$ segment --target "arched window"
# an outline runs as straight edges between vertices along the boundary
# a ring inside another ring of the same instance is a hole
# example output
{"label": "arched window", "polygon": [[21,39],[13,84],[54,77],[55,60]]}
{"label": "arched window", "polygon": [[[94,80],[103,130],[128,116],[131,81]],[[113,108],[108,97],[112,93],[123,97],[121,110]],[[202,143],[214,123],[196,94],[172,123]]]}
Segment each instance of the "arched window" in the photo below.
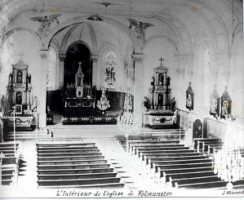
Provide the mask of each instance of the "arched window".
{"label": "arched window", "polygon": [[106,54],[105,59],[105,87],[109,88],[113,88],[115,87],[116,79],[116,75],[117,61],[118,63],[117,58],[117,56],[115,52],[111,51],[110,51]]}

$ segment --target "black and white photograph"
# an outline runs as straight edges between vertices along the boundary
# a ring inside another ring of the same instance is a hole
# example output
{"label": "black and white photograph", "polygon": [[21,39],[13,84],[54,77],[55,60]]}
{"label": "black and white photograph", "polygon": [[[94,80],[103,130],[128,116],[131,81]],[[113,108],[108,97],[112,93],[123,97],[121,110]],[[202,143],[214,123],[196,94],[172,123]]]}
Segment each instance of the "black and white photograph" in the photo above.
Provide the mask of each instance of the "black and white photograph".
{"label": "black and white photograph", "polygon": [[204,198],[231,199],[244,199],[244,83],[243,0],[0,0],[0,195],[0,199],[154,199],[200,199]]}

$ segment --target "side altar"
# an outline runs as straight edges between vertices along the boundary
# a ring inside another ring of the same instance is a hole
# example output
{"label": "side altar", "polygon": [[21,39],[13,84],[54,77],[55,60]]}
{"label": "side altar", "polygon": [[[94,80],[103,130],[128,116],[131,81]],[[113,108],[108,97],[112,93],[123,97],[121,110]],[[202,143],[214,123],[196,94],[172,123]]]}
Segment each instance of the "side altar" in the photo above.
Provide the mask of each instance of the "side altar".
{"label": "side altar", "polygon": [[176,105],[175,98],[171,98],[170,78],[167,73],[168,73],[168,68],[164,67],[162,62],[164,58],[160,58],[160,66],[154,68],[154,73],[152,77],[151,84],[149,89],[149,93],[148,97],[144,97],[143,127],[144,126],[149,126],[153,128],[159,128],[170,127],[174,125],[175,115],[174,110],[175,112],[175,103]]}
{"label": "side altar", "polygon": [[6,98],[3,96],[1,101],[4,105],[3,116],[3,120],[5,127],[9,129],[13,127],[14,123],[16,128],[29,128],[33,129],[36,127],[37,121],[36,117],[37,115],[36,111],[37,107],[37,99],[32,96],[31,76],[28,72],[28,66],[23,61],[19,61],[19,62],[11,66],[13,67],[12,71],[9,75],[9,82],[8,82]]}

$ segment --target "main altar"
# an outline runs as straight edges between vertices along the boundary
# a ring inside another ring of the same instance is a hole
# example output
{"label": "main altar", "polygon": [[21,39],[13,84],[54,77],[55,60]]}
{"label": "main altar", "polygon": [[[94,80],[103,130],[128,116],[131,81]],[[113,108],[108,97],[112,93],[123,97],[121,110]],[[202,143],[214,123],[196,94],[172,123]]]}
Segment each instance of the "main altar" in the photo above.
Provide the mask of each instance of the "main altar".
{"label": "main altar", "polygon": [[176,117],[174,112],[175,110],[175,99],[171,97],[170,78],[168,75],[168,70],[167,68],[163,66],[163,58],[160,58],[160,64],[158,67],[154,68],[154,70],[149,91],[149,95],[146,97],[144,97],[144,101],[143,122],[143,126],[149,126],[153,128],[159,128],[172,127],[174,124],[175,117]]}

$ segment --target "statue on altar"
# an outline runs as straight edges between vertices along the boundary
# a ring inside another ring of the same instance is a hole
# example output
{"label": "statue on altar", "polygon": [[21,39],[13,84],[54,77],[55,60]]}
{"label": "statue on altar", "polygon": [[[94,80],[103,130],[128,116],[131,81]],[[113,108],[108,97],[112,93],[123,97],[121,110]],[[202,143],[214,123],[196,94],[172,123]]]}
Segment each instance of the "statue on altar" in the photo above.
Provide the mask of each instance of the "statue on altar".
{"label": "statue on altar", "polygon": [[76,97],[83,97],[84,80],[84,75],[81,68],[81,62],[79,62],[79,65],[78,70],[75,76],[75,83],[76,93]]}

